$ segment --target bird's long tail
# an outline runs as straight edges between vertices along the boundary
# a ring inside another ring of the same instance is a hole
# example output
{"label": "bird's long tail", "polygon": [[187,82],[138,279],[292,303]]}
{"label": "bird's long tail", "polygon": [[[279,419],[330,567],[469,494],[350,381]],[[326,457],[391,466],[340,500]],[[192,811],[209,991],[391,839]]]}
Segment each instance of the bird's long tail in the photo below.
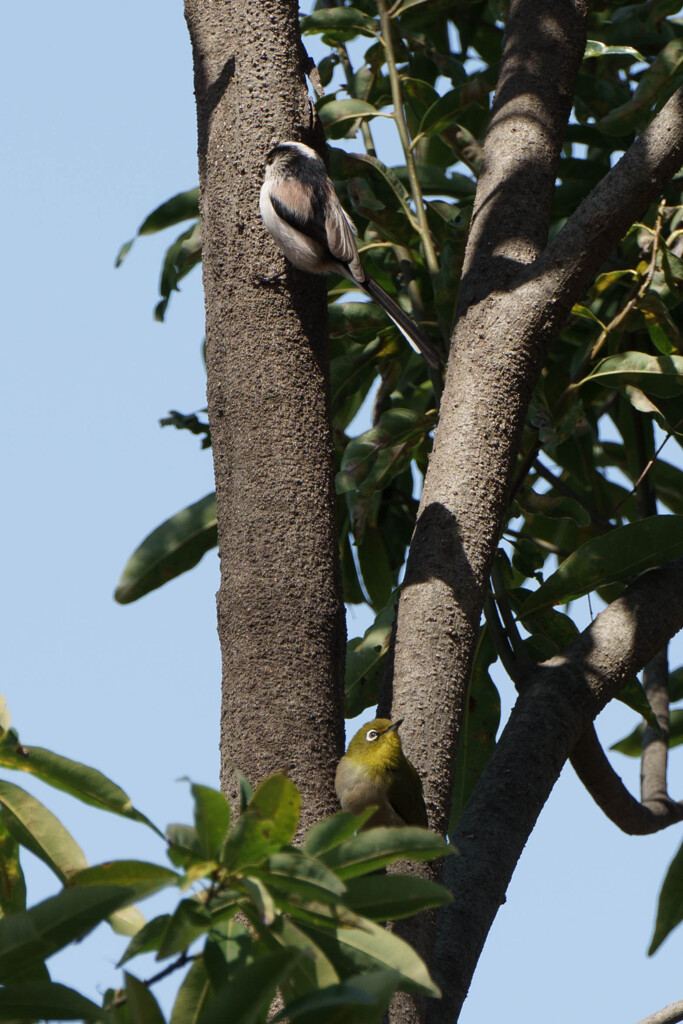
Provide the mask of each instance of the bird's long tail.
{"label": "bird's long tail", "polygon": [[371,298],[381,306],[415,351],[420,352],[431,367],[438,368],[442,362],[441,358],[432,344],[408,315],[401,308],[372,278],[368,277],[361,286]]}

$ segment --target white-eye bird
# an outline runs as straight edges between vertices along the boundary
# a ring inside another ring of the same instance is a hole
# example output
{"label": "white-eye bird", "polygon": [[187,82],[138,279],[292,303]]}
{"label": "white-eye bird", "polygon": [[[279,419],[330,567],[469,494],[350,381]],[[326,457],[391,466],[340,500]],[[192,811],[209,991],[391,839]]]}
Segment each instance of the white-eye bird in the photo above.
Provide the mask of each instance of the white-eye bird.
{"label": "white-eye bird", "polygon": [[409,825],[428,828],[428,824],[421,779],[415,768],[403,752],[400,738],[397,731],[403,720],[392,722],[388,719],[378,718],[362,726],[350,741],[347,751],[340,761],[335,775],[335,788],[343,809],[357,814],[371,805],[377,805],[377,810],[364,827],[386,826],[397,827]]}
{"label": "white-eye bird", "polygon": [[436,350],[420,329],[392,298],[366,273],[361,263],[355,239],[355,226],[342,207],[321,158],[312,148],[301,143],[289,141],[277,145],[267,154],[264,180],[260,194],[260,211],[265,225],[290,262],[299,269],[317,274],[336,273],[351,281],[381,306],[412,347],[422,354],[431,367],[438,367],[441,360]]}

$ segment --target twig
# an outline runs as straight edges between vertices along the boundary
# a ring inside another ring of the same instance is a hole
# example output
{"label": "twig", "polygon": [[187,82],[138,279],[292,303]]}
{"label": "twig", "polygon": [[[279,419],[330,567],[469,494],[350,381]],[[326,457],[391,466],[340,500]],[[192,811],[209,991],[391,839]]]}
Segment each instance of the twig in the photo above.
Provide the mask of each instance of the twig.
{"label": "twig", "polygon": [[[165,968],[150,978],[142,982],[147,988],[189,963],[201,958],[202,954],[188,955],[185,950],[178,958]],[[110,1009],[122,1006],[127,1003],[127,996],[124,992],[115,996],[105,1009]]]}
{"label": "twig", "polygon": [[386,0],[376,0],[381,21],[382,42],[389,74],[394,110],[394,118],[404,154],[418,226],[428,268],[431,274],[436,275],[440,270],[428,223],[414,156],[404,114],[400,80],[397,68],[391,33],[391,20],[387,9]]}
{"label": "twig", "polygon": [[496,604],[502,618],[508,640],[515,660],[517,679],[512,675],[513,681],[523,680],[526,675],[536,666],[536,662],[529,654],[519,633],[516,621],[513,615],[508,602],[499,562],[494,558],[491,576]]}
{"label": "twig", "polygon": [[643,685],[650,705],[659,725],[659,731],[646,723],[644,727],[642,741],[641,778],[641,800],[643,804],[668,800],[667,779],[668,744],[670,731],[669,717],[668,661],[666,645],[658,653],[645,667],[643,674]]}
{"label": "twig", "polygon": [[524,534],[520,531],[510,527],[506,527],[504,531],[504,535],[509,535],[512,537],[529,540],[541,549],[551,554],[557,555],[561,560],[568,556],[569,552],[544,539]]}
{"label": "twig", "polygon": [[508,637],[500,619],[495,600],[490,592],[484,602],[484,614],[487,625],[493,638],[497,653],[506,672],[517,688],[521,685],[523,674],[510,646]]}
{"label": "twig", "polygon": [[682,417],[667,433],[651,459],[647,463],[633,486],[632,490],[621,500],[614,510],[614,515],[618,511],[627,500],[635,494],[638,488],[655,463],[664,446],[683,422]]}
{"label": "twig", "polygon": [[[347,91],[350,97],[357,98],[357,91],[355,88],[352,65],[345,44],[341,44],[336,48],[344,71],[347,85]],[[366,151],[370,156],[376,156],[376,152],[370,126],[368,122],[365,118],[360,118],[360,127]],[[367,100],[367,94],[362,98]]]}

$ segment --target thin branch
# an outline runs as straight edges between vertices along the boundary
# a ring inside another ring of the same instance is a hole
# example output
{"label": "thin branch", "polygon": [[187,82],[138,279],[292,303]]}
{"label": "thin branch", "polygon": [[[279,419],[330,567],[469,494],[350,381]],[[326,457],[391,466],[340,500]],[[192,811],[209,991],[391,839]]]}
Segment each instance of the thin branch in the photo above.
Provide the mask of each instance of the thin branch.
{"label": "thin branch", "polygon": [[680,1024],[683,1020],[683,999],[666,1006],[652,1014],[640,1020],[637,1024]]}
{"label": "thin branch", "polygon": [[669,798],[649,800],[647,805],[638,801],[628,790],[608,759],[591,724],[577,742],[571,753],[570,761],[578,777],[602,811],[616,826],[628,835],[646,835],[655,833],[683,819],[683,802],[677,803]]}
{"label": "thin branch", "polygon": [[520,531],[506,526],[504,534],[509,536],[526,540],[530,540],[538,547],[542,550],[555,555],[562,560],[567,557],[570,553],[569,551],[561,548],[555,544],[542,538],[534,537],[524,534]]}
{"label": "thin branch", "polygon": [[519,633],[517,624],[508,601],[499,561],[495,559],[492,568],[491,577],[496,604],[501,616],[517,668],[517,680],[514,676],[512,680],[521,684],[537,664],[529,654]]}
{"label": "thin branch", "polygon": [[440,269],[428,222],[414,155],[404,114],[401,87],[393,45],[391,20],[387,9],[386,0],[376,0],[380,17],[382,41],[389,75],[394,111],[394,118],[403,150],[421,239],[428,268],[432,275],[436,275]]}
{"label": "thin branch", "polygon": [[[357,98],[357,91],[355,87],[353,70],[346,45],[341,43],[337,48],[337,52],[345,74],[347,91],[350,97]],[[360,118],[360,129],[366,151],[370,156],[376,156],[376,152],[370,126],[366,118]],[[367,100],[368,94],[366,93],[361,99]]]}
{"label": "thin branch", "polygon": [[[141,982],[148,988],[152,985],[168,976],[177,970],[189,963],[201,958],[202,954],[190,955],[184,950],[173,962],[153,976]],[[104,1009],[111,1009],[123,1006],[127,1003],[128,997],[124,992],[118,992]]]}
{"label": "thin branch", "polygon": [[631,491],[621,500],[614,510],[614,515],[629,498],[636,494],[639,487],[656,462],[663,448],[683,422],[682,417],[667,433],[652,457],[646,464],[633,486]]}
{"label": "thin branch", "polygon": [[493,596],[489,593],[484,602],[484,612],[486,623],[493,638],[497,653],[505,670],[517,688],[522,685],[523,675],[510,645],[507,634],[500,619],[497,606]]}
{"label": "thin branch", "polygon": [[667,649],[665,645],[645,667],[643,674],[643,683],[646,694],[659,726],[659,731],[646,723],[643,730],[641,769],[641,800],[644,805],[648,806],[657,802],[667,802],[669,798],[667,784],[668,745],[670,732],[669,717],[668,660]]}

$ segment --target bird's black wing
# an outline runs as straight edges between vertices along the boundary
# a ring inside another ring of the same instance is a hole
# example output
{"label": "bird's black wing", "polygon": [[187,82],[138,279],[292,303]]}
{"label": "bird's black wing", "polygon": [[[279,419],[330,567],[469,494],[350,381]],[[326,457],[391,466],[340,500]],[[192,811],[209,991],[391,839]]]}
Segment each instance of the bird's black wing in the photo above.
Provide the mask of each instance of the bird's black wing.
{"label": "bird's black wing", "polygon": [[324,219],[315,208],[315,204],[311,204],[305,213],[296,210],[279,198],[277,194],[270,193],[270,201],[275,211],[282,220],[298,231],[327,248],[328,247],[327,236]]}

